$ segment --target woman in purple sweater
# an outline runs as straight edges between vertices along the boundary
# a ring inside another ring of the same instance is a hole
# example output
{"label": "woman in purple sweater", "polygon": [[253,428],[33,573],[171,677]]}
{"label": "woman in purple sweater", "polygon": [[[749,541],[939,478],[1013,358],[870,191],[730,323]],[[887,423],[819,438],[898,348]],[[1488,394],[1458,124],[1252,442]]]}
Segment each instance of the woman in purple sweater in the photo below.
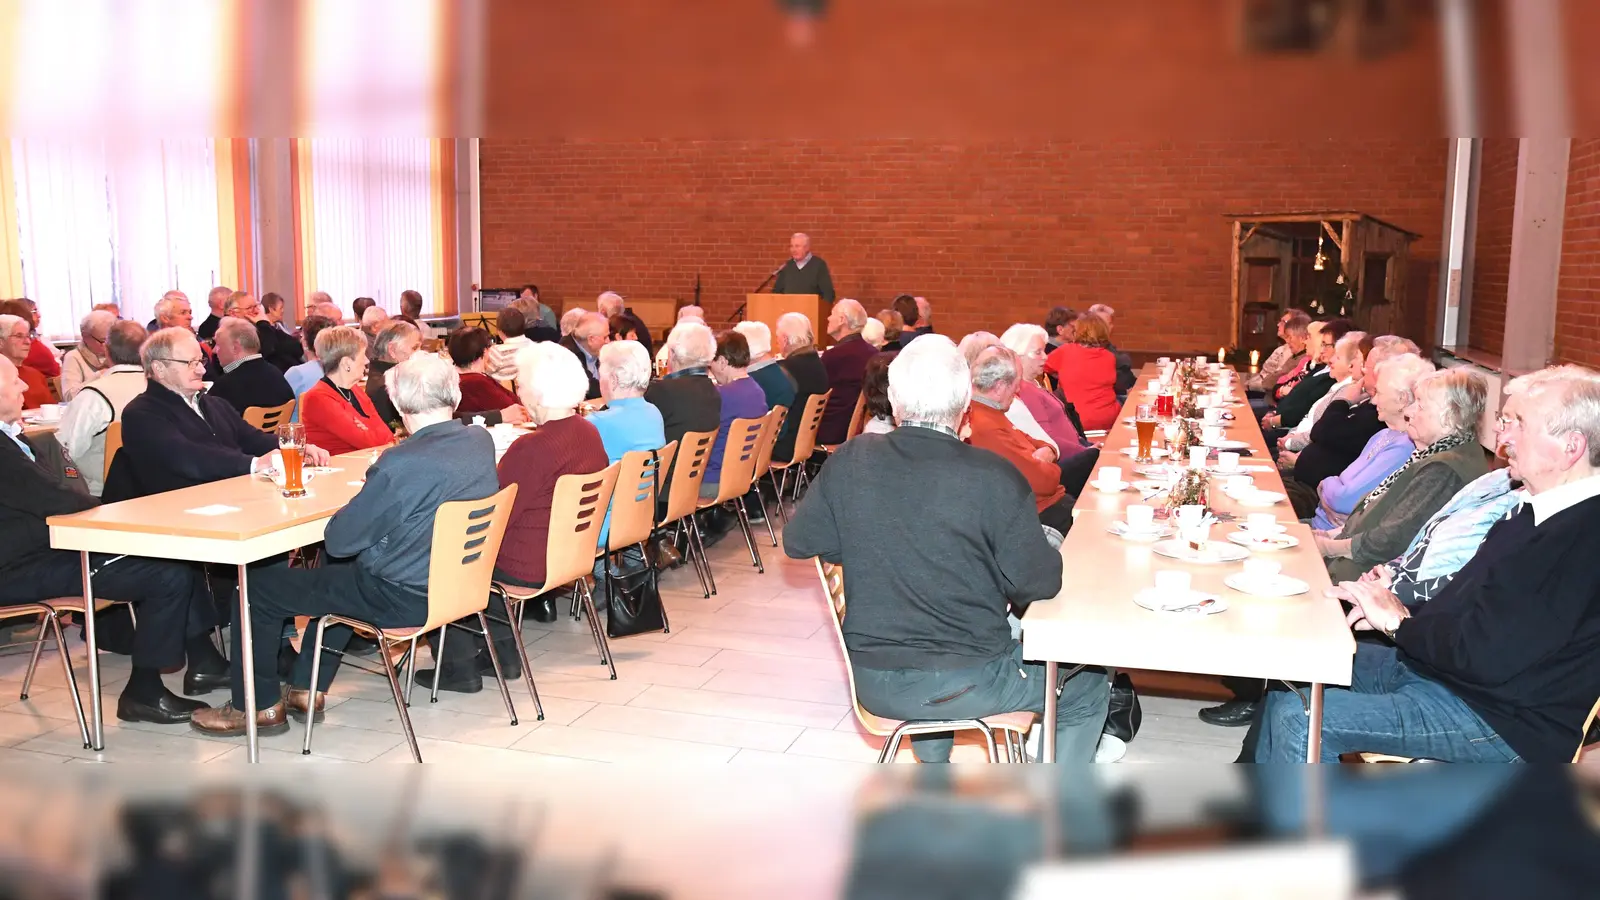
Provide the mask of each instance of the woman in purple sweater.
{"label": "woman in purple sweater", "polygon": [[770,408],[767,404],[765,392],[758,382],[748,376],[747,368],[750,362],[748,344],[743,334],[728,329],[718,336],[715,356],[708,367],[712,379],[716,382],[721,399],[720,425],[701,488],[701,498],[710,499],[718,495],[724,453],[733,421],[737,419],[754,419],[766,415]]}
{"label": "woman in purple sweater", "polygon": [[1022,381],[1017,398],[1027,409],[1058,448],[1061,484],[1069,494],[1076,496],[1081,494],[1098,461],[1100,451],[1086,440],[1067,415],[1063,402],[1038,384],[1046,357],[1047,334],[1041,326],[1019,323],[1008,328],[1001,337],[1001,343],[1018,355],[1022,371]]}
{"label": "woman in purple sweater", "polygon": [[1325,530],[1339,528],[1357,504],[1382,481],[1405,464],[1415,449],[1406,429],[1404,411],[1411,402],[1416,381],[1433,370],[1432,364],[1408,353],[1385,362],[1379,367],[1373,403],[1379,417],[1386,427],[1371,438],[1355,461],[1339,475],[1324,479],[1318,486],[1319,506],[1313,519],[1313,527]]}

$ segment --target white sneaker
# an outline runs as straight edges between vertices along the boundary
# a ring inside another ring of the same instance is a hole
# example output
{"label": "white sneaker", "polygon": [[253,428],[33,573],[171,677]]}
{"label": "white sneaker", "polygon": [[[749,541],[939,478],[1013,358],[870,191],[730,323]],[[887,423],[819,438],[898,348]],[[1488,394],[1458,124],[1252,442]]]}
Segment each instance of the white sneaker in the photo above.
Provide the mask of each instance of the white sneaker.
{"label": "white sneaker", "polygon": [[1096,750],[1094,762],[1098,764],[1105,763],[1116,763],[1125,757],[1127,749],[1126,743],[1116,736],[1109,734],[1102,734],[1101,738]]}

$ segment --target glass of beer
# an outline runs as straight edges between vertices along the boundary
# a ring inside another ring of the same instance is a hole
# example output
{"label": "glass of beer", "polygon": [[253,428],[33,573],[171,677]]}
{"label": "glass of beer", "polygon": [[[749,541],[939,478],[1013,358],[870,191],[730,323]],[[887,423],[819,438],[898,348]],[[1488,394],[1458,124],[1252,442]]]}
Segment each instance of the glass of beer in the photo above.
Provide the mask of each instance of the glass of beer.
{"label": "glass of beer", "polygon": [[1155,410],[1150,404],[1141,404],[1136,407],[1135,426],[1137,437],[1137,456],[1136,461],[1147,464],[1153,462],[1151,452],[1157,421]]}
{"label": "glass of beer", "polygon": [[283,471],[282,495],[287,498],[298,498],[306,495],[303,476],[304,454],[306,443],[304,425],[296,423],[286,423],[278,425],[277,432]]}

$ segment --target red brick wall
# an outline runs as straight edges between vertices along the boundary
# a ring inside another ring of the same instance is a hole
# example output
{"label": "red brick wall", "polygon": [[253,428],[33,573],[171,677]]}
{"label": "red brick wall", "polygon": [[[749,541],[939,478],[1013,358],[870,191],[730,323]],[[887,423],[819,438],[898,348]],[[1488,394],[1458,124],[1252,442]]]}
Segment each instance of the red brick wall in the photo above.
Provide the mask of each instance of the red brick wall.
{"label": "red brick wall", "polygon": [[1573,140],[1569,162],[1568,187],[1557,308],[1555,355],[1558,361],[1600,367],[1600,140]]}
{"label": "red brick wall", "polygon": [[785,256],[788,234],[805,230],[832,269],[840,295],[859,298],[873,313],[901,290],[929,296],[939,330],[955,336],[979,328],[998,331],[1014,321],[1039,321],[1050,304],[1107,302],[1117,308],[1118,343],[1133,349],[1204,349],[1230,342],[1230,226],[1223,214],[1353,208],[1422,234],[1413,251],[1413,268],[1437,269],[1447,142],[1431,140],[1169,143],[702,141],[557,142],[484,140],[481,153],[484,280],[491,287],[537,281],[553,305],[591,304],[598,291],[611,288],[629,296],[690,298],[699,273],[710,320],[719,324]]}
{"label": "red brick wall", "polygon": [[1512,138],[1485,139],[1480,177],[1479,197],[1468,342],[1469,346],[1498,355],[1502,351],[1508,290],[1508,278],[1516,192],[1519,140]]}

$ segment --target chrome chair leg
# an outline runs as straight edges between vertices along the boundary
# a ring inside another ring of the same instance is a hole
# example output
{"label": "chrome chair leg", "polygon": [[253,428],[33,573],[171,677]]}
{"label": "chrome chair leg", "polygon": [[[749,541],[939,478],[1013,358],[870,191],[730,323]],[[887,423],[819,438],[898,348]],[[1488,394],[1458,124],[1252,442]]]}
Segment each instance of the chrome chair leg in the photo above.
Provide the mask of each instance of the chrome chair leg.
{"label": "chrome chair leg", "polygon": [[895,756],[908,728],[910,723],[902,723],[886,740],[877,760],[879,764],[891,762]]}
{"label": "chrome chair leg", "polygon": [[772,519],[772,515],[765,502],[764,495],[759,483],[757,483],[755,489],[756,494],[771,541],[774,548],[778,547],[778,541],[776,537]]}
{"label": "chrome chair leg", "polygon": [[[41,635],[47,620],[57,645],[59,654],[61,658],[68,688],[72,699],[76,718],[79,725],[83,745],[87,750],[92,745],[86,716],[68,651],[58,617],[54,614],[50,614],[40,623]],[[24,689],[24,699],[26,699],[26,689]],[[35,657],[37,660],[37,644]]]}
{"label": "chrome chair leg", "polygon": [[755,543],[752,530],[742,498],[734,502],[737,518],[754,566],[758,569],[758,573],[764,574],[764,566]]}
{"label": "chrome chair leg", "polygon": [[[394,664],[386,652],[382,656],[385,671],[390,683],[405,736],[415,762],[422,763],[422,759],[407,708],[408,704],[403,694],[400,680]],[[308,715],[308,721],[315,717]],[[380,636],[380,646],[384,643]]]}
{"label": "chrome chair leg", "polygon": [[579,579],[582,586],[584,607],[587,615],[592,635],[601,656],[601,662],[608,667],[611,681],[617,679],[613,655],[610,650],[604,631],[599,622],[596,608],[593,602],[592,593],[588,588],[586,579]]}
{"label": "chrome chair leg", "polygon": [[703,535],[697,521],[690,515],[690,528],[691,538],[694,542],[697,550],[697,554],[704,567],[709,586],[708,598],[717,594],[717,589],[703,540]]}
{"label": "chrome chair leg", "polygon": [[[430,703],[437,703],[442,662],[443,652],[446,636],[449,630],[449,623],[445,623],[439,630],[438,642],[435,646],[437,653],[433,661],[434,666],[430,697]],[[409,683],[407,693],[409,697],[411,687]],[[487,625],[484,629],[487,633]]]}
{"label": "chrome chair leg", "polygon": [[536,707],[537,721],[543,721],[545,716],[542,707],[542,703],[535,684],[522,630],[522,602],[513,600],[500,592],[508,611],[507,620],[513,634],[521,662],[524,677]]}
{"label": "chrome chair leg", "polygon": [[980,727],[985,738],[988,757],[988,762],[994,765],[998,760],[998,753],[996,741],[992,728],[980,722]]}
{"label": "chrome chair leg", "polygon": [[[310,755],[315,719],[315,701],[317,688],[320,683],[320,666],[324,634],[327,622],[326,617],[319,617],[316,621],[314,642],[312,646],[312,665],[309,685],[310,691],[309,709],[305,724],[305,732],[302,751],[303,755]],[[380,653],[387,664],[388,657],[387,650],[380,640]],[[302,641],[302,653],[306,649]],[[308,627],[308,635],[312,632]]]}
{"label": "chrome chair leg", "polygon": [[[490,634],[487,616],[481,610],[478,614],[479,624],[484,633],[487,647],[491,662],[508,714],[511,726],[518,726],[518,719],[513,704],[493,638]],[[435,665],[435,691],[437,688],[437,674],[439,667]]]}
{"label": "chrome chair leg", "polygon": [[[403,661],[406,667],[406,690],[405,701],[408,708],[410,704],[410,697],[414,689],[415,681],[417,646],[417,638],[413,637],[407,650],[403,657]],[[388,651],[380,637],[379,643],[384,652]],[[437,663],[435,669],[436,677],[438,669]]]}
{"label": "chrome chair leg", "polygon": [[[52,614],[41,614],[38,625],[38,634],[33,647],[31,658],[24,677],[20,693],[20,701],[29,699],[31,685],[42,650],[46,636],[47,624],[53,623],[55,618]],[[67,653],[67,648],[57,635],[58,649],[65,659]],[[59,631],[58,623],[55,630]]]}

